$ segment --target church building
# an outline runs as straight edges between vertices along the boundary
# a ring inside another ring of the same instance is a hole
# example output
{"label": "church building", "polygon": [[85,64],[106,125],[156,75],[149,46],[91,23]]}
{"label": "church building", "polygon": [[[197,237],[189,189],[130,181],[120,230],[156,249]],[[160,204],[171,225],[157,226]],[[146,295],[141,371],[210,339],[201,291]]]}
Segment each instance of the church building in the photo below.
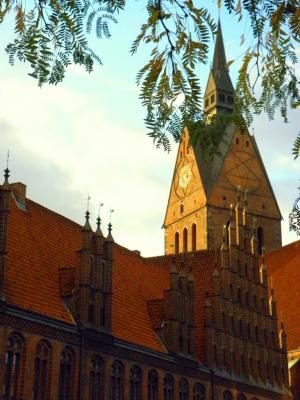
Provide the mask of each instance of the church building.
{"label": "church building", "polygon": [[[147,258],[116,243],[113,238],[111,223],[107,235],[103,234],[100,217],[93,219],[88,210],[82,226],[26,197],[26,187],[22,182],[10,183],[10,171],[5,169],[4,184],[0,188],[0,389],[3,400],[266,400],[292,400],[288,375],[287,351],[289,338],[277,307],[277,298],[268,278],[268,258],[263,251],[280,251],[281,244],[280,211],[254,138],[232,124],[226,128],[226,141],[220,145],[221,156],[205,162],[200,147],[189,145],[189,133],[185,129],[178,151],[164,223],[165,233],[165,255]],[[221,28],[219,23],[213,63],[203,102],[208,116],[221,111],[231,112],[234,100],[234,91],[227,68]]]}

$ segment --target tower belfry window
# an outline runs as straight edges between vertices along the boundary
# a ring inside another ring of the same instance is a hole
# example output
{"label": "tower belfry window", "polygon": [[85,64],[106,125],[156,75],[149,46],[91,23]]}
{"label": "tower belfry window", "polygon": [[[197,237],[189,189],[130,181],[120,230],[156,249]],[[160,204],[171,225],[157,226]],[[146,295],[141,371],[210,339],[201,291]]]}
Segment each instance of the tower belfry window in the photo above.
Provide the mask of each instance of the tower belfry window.
{"label": "tower belfry window", "polygon": [[179,234],[177,231],[175,234],[175,253],[179,253]]}
{"label": "tower belfry window", "polygon": [[187,252],[188,248],[188,232],[186,227],[183,232],[183,252]]}
{"label": "tower belfry window", "polygon": [[195,222],[192,226],[192,251],[196,251],[196,239],[197,241],[196,234],[197,234],[196,231],[196,226]]}

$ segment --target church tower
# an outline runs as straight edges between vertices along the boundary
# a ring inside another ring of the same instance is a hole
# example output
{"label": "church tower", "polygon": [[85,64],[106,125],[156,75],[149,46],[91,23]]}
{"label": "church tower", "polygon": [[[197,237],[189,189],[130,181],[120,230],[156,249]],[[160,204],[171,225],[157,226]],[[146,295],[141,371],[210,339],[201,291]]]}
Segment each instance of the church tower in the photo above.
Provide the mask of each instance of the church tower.
{"label": "church tower", "polygon": [[[228,223],[228,216],[232,204],[236,204],[237,198],[243,196],[247,203],[249,212],[255,222],[258,234],[259,253],[264,246],[267,252],[281,247],[281,214],[254,137],[247,132],[242,132],[239,127],[232,123],[225,127],[225,141],[221,142],[219,148],[220,155],[216,155],[212,160],[206,161],[199,143],[194,146],[189,145],[189,131],[185,128],[178,150],[164,223],[165,235],[165,254],[179,253],[205,249],[220,248],[222,241],[222,227]],[[221,27],[219,21],[215,42],[215,47],[213,61],[204,97],[204,110],[208,117],[220,112],[225,113],[232,112],[234,101],[234,89],[229,74],[226,59]]]}
{"label": "church tower", "polygon": [[226,59],[221,27],[220,20],[218,24],[218,29],[216,37],[215,47],[212,67],[210,73],[204,97],[204,110],[207,115],[213,115],[219,112],[232,112],[234,101],[234,89],[229,74]]}

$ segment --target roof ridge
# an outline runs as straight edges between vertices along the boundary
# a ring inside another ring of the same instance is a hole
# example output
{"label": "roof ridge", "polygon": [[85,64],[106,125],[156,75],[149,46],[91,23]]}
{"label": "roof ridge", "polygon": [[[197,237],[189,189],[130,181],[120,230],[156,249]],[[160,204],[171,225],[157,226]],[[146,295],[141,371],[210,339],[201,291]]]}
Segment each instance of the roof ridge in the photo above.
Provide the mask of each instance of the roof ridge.
{"label": "roof ridge", "polygon": [[47,212],[47,213],[56,215],[59,218],[71,223],[71,224],[75,225],[79,228],[81,229],[82,227],[82,225],[81,225],[75,221],[49,208],[35,201],[28,198],[26,198],[26,202],[28,202],[32,204],[34,206],[36,206],[42,209]]}

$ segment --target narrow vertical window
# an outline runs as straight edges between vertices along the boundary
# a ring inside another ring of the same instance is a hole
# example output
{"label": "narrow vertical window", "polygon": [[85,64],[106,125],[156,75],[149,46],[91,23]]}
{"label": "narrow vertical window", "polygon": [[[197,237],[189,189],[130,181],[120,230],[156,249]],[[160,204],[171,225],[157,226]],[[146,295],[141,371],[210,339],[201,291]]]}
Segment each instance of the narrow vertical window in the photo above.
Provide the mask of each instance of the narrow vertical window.
{"label": "narrow vertical window", "polygon": [[49,389],[49,367],[51,355],[50,345],[44,341],[39,341],[36,347],[36,353],[34,367],[33,391],[32,396],[32,400],[45,400],[47,393]]}
{"label": "narrow vertical window", "polygon": [[124,396],[124,368],[121,362],[115,360],[112,366],[111,385],[111,400],[123,400]]}
{"label": "narrow vertical window", "polygon": [[205,386],[200,383],[196,383],[193,388],[193,400],[205,400],[205,394],[206,394],[205,390]]}
{"label": "narrow vertical window", "polygon": [[264,243],[264,231],[262,227],[259,227],[257,230],[258,249],[258,254],[260,254],[261,255],[263,251]]}
{"label": "narrow vertical window", "polygon": [[102,398],[102,392],[103,370],[103,363],[102,359],[98,356],[95,356],[92,360],[90,365],[90,369],[89,390],[89,400],[98,400]]}
{"label": "narrow vertical window", "polygon": [[167,374],[164,379],[164,400],[173,400],[174,398],[174,380],[172,376],[173,375]]}
{"label": "narrow vertical window", "polygon": [[187,228],[184,228],[183,233],[183,252],[187,252],[188,248],[188,233]]}
{"label": "narrow vertical window", "polygon": [[74,362],[74,358],[73,351],[67,347],[61,354],[60,366],[59,377],[58,400],[70,400],[71,398],[73,371]]}
{"label": "narrow vertical window", "polygon": [[156,371],[155,370],[151,370],[148,374],[148,400],[158,400],[158,395],[159,391],[158,390],[159,386],[158,384],[159,380],[158,379],[158,375]]}
{"label": "narrow vertical window", "polygon": [[192,228],[192,251],[196,251],[196,240],[197,242],[196,233],[196,225],[197,224],[193,223]]}
{"label": "narrow vertical window", "polygon": [[223,393],[223,400],[233,400],[233,397],[231,392],[227,390],[226,389]]}
{"label": "narrow vertical window", "polygon": [[177,231],[175,234],[175,252],[176,254],[179,253],[179,234]]}
{"label": "narrow vertical window", "polygon": [[4,399],[14,399],[18,398],[21,375],[21,363],[24,344],[23,340],[16,333],[8,338],[7,343],[7,349],[5,355],[4,375],[3,388],[2,392]]}
{"label": "narrow vertical window", "polygon": [[189,385],[187,379],[183,378],[180,380],[179,387],[179,400],[189,400]]}
{"label": "narrow vertical window", "polygon": [[142,372],[139,366],[133,366],[131,369],[130,384],[130,388],[129,399],[132,400],[141,400],[142,396]]}

